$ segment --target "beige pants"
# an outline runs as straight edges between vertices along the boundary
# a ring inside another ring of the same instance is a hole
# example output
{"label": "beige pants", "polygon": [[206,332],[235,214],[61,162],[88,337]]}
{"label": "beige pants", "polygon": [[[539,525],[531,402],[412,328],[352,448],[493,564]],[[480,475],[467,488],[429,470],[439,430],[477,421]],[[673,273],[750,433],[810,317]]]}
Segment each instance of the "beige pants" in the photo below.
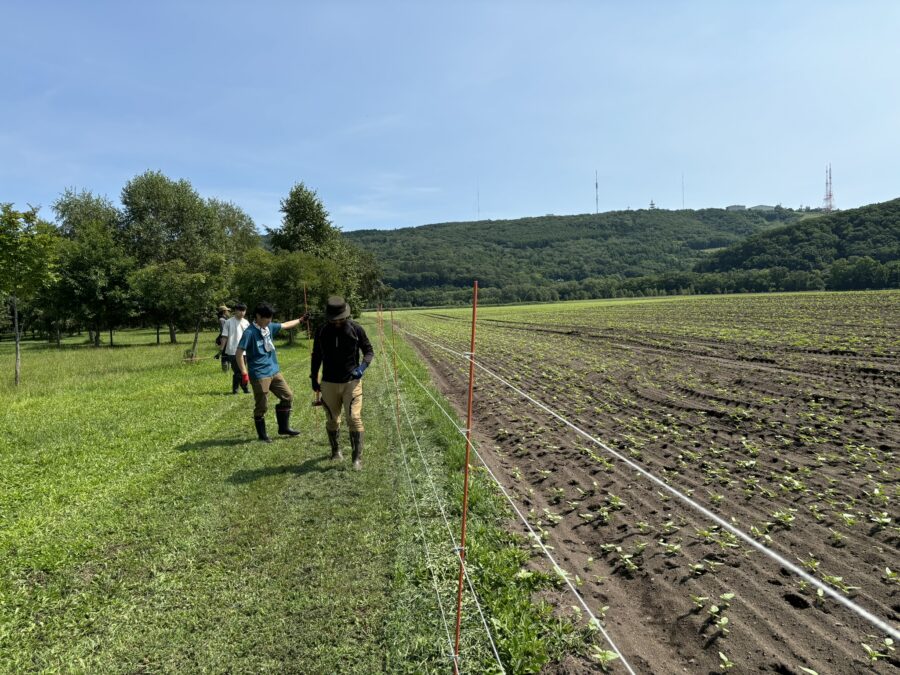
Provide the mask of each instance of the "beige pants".
{"label": "beige pants", "polygon": [[362,385],[361,380],[352,380],[346,383],[321,382],[322,399],[327,417],[326,428],[330,431],[339,431],[342,412],[343,410],[346,414],[350,431],[359,432],[364,431],[361,414],[362,402]]}
{"label": "beige pants", "polygon": [[264,378],[257,380],[251,379],[250,383],[253,390],[255,401],[254,417],[260,418],[266,415],[268,394],[270,391],[280,399],[280,407],[290,409],[292,404],[293,393],[280,372],[273,377],[269,378]]}

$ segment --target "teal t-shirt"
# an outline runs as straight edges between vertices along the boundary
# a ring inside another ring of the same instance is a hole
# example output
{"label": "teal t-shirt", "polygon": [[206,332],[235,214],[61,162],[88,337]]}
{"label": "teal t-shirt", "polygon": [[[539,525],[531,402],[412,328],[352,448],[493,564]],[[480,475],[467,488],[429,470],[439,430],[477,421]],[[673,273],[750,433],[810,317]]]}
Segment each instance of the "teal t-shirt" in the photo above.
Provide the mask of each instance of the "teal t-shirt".
{"label": "teal t-shirt", "polygon": [[[273,345],[271,351],[265,352],[264,340],[260,328],[253,322],[244,332],[238,346],[245,352],[245,359],[250,378],[256,380],[272,377],[280,371],[275,350]],[[273,340],[281,328],[281,324],[273,322],[269,324],[270,338]]]}

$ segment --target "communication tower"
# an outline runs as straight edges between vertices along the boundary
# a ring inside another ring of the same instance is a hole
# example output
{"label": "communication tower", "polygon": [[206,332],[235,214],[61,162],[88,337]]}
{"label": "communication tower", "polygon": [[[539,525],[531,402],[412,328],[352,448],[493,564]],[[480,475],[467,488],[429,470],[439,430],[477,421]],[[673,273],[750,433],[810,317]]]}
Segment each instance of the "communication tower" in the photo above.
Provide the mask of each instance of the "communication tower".
{"label": "communication tower", "polygon": [[832,177],[831,164],[829,163],[826,168],[826,173],[825,171],[826,178],[824,204],[824,212],[832,212],[834,207],[832,185]]}

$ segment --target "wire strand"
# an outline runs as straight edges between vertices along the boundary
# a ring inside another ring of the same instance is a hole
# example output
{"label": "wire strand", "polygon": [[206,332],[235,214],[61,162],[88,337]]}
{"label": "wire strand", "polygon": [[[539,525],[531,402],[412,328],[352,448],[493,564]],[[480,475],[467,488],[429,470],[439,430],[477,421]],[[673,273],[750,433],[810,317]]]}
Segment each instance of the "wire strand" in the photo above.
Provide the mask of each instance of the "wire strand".
{"label": "wire strand", "polygon": [[[418,522],[424,550],[425,561],[430,573],[436,595],[437,603],[448,642],[449,654],[454,663],[454,672],[459,673],[458,663],[456,663],[453,646],[453,642],[441,599],[436,573],[432,564],[424,526],[407,460],[405,446],[401,436],[398,432],[397,436],[400,447],[411,495],[412,495]],[[382,337],[382,353],[384,353],[384,342]],[[384,376],[388,377],[385,371]]]}
{"label": "wire strand", "polygon": [[[472,442],[472,448],[481,463],[508,501],[546,557],[548,558],[557,574],[566,584],[584,610],[590,618],[590,624],[592,628],[599,631],[618,658],[631,675],[635,675],[634,671],[623,654],[570,580],[571,575],[560,566],[529,523],[503,485],[485,461],[474,442]],[[459,433],[465,437],[465,431],[459,427],[458,421],[453,419],[427,388],[415,375],[403,359],[398,355],[398,359],[404,366],[416,382],[431,398],[437,406],[454,425]]]}
{"label": "wire strand", "polygon": [[868,610],[841,595],[828,585],[813,577],[778,553],[761,544],[747,534],[686,495],[651,473],[641,466],[610,447],[514,385],[476,361],[472,357],[416,335],[398,327],[398,330],[466,360],[473,360],[476,367],[517,393],[630,467],[680,500],[744,541],[748,544],[823,592],[858,616],[900,642],[900,632]]}

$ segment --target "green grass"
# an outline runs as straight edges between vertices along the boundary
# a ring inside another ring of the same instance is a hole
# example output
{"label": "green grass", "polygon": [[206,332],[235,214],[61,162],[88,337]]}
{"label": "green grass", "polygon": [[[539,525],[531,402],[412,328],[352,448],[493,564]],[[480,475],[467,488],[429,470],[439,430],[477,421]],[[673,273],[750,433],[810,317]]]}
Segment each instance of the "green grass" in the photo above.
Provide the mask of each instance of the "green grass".
{"label": "green grass", "polygon": [[[309,407],[308,345],[279,346],[279,359],[295,394],[293,426],[303,434],[268,445],[256,442],[251,420],[252,396],[229,396],[230,380],[211,359],[192,366],[181,362],[187,344],[157,346],[151,332],[117,332],[117,348],[70,347],[58,350],[36,343],[24,344],[22,386],[12,387],[12,345],[0,345],[0,672],[449,672],[448,650],[428,563],[433,567],[452,629],[456,566],[437,503],[458,504],[459,442],[447,440],[449,423],[426,404],[425,394],[404,386],[404,401],[427,450],[419,457],[409,428],[402,433],[413,480],[407,480],[393,419],[393,398],[384,368],[374,367],[365,376],[366,453],[361,474],[329,461],[321,411]],[[505,665],[510,672],[532,672],[549,659],[582,647],[572,630],[529,601],[531,589],[502,584],[526,562],[520,543],[497,527],[506,515],[485,483],[474,485],[471,561],[491,622],[524,628],[496,628]],[[471,600],[467,599],[462,643],[463,665],[468,672],[487,672],[493,660]],[[424,474],[425,462],[434,469],[436,496]],[[201,335],[201,354],[210,353],[211,334]],[[423,528],[417,523],[413,494],[423,512]]]}

